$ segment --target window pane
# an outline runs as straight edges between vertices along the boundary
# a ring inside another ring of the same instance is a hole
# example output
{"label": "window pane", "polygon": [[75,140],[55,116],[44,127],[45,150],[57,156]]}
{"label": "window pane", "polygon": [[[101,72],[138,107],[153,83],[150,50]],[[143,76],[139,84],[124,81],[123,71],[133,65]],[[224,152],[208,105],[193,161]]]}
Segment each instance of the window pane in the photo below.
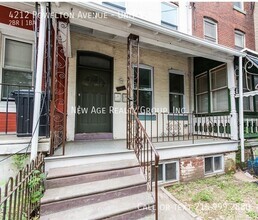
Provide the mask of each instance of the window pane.
{"label": "window pane", "polygon": [[[163,181],[163,165],[161,164],[159,164],[158,169],[158,181]],[[155,167],[153,164],[152,169],[152,173],[151,171],[152,177],[152,181],[155,181]]]}
{"label": "window pane", "polygon": [[196,86],[197,90],[196,88],[197,93],[200,93],[208,91],[207,75],[203,75],[203,76],[197,78],[197,84]]}
{"label": "window pane", "polygon": [[205,38],[206,39],[211,41],[216,42],[216,24],[214,22],[205,20],[204,22]]}
{"label": "window pane", "polygon": [[244,48],[244,34],[237,32],[235,32],[235,46],[239,48]]}
{"label": "window pane", "polygon": [[184,77],[183,75],[175,74],[170,73],[169,75],[170,85],[170,92],[175,93],[180,93],[184,94]]}
{"label": "window pane", "polygon": [[[150,91],[139,91],[139,104],[140,110],[141,112],[147,108],[152,108],[152,92]],[[136,106],[136,98],[137,92],[138,91],[134,90],[134,97],[135,103],[134,101],[134,106]]]}
{"label": "window pane", "polygon": [[258,112],[258,96],[255,96],[255,102],[256,112]]}
{"label": "window pane", "polygon": [[[152,85],[151,84],[151,71],[152,70],[148,69],[139,68],[139,76],[140,74],[139,85],[140,89],[151,89]],[[137,68],[134,68],[134,88],[138,87],[137,86]]]}
{"label": "window pane", "polygon": [[208,94],[201,94],[203,95],[198,95],[197,98],[197,107],[198,113],[204,112],[208,112]]}
{"label": "window pane", "polygon": [[212,71],[211,76],[212,89],[215,89],[227,86],[227,73],[226,68],[224,68],[214,71]]}
{"label": "window pane", "polygon": [[214,170],[215,171],[222,170],[222,157],[220,156],[216,157],[214,157],[214,167],[215,165]]}
{"label": "window pane", "polygon": [[228,90],[226,89],[220,89],[222,90],[218,90],[214,92],[212,92],[212,100],[213,108],[212,110],[217,112],[220,111],[227,111],[228,109]]}
{"label": "window pane", "polygon": [[251,106],[251,102],[253,102],[253,97],[243,97],[243,106],[245,111],[249,111],[253,110]]}
{"label": "window pane", "polygon": [[180,109],[183,108],[183,95],[171,94],[169,95],[170,99],[170,113],[173,113],[176,109]]}
{"label": "window pane", "polygon": [[162,22],[176,26],[177,26],[178,23],[177,18],[178,14],[177,16],[177,10],[178,8],[176,6],[165,3],[161,3],[161,18]]}
{"label": "window pane", "polygon": [[233,4],[234,6],[239,8],[242,9],[242,3],[240,2],[233,2]]}
{"label": "window pane", "polygon": [[213,167],[212,163],[213,159],[212,157],[208,157],[206,158],[205,159],[205,173],[209,173],[213,172]]}
{"label": "window pane", "polygon": [[[30,72],[16,71],[3,69],[3,77],[2,82],[8,84],[13,84],[23,86],[31,86],[32,84],[32,73]],[[2,86],[2,98],[6,98],[9,93],[9,96],[11,92],[15,90],[22,89],[29,89],[25,87],[9,86],[10,87],[5,86]]]}
{"label": "window pane", "polygon": [[4,66],[7,67],[11,67],[24,68],[30,70],[31,70],[32,58],[32,44],[20,42],[18,41],[7,39],[6,38],[5,51],[5,62]]}
{"label": "window pane", "polygon": [[166,181],[172,180],[176,180],[177,178],[177,172],[176,163],[168,163],[170,164],[165,164],[165,175]]}

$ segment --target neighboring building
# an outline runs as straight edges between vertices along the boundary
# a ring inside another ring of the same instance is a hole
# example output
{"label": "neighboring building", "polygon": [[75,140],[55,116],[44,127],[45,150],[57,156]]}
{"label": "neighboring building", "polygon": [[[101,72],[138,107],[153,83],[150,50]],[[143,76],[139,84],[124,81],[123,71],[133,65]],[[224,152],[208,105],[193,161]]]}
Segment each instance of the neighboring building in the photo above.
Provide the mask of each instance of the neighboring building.
{"label": "neighboring building", "polygon": [[254,14],[254,20],[255,34],[255,39],[256,51],[258,51],[258,4],[256,1],[255,5]]}

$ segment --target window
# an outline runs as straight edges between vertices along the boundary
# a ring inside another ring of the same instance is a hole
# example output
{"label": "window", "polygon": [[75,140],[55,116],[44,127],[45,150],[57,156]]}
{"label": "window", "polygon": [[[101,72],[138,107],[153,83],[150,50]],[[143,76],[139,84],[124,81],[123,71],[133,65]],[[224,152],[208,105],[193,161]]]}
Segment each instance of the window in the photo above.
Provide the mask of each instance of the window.
{"label": "window", "polygon": [[217,42],[217,23],[209,19],[204,19],[204,38],[209,41],[213,42]]}
{"label": "window", "polygon": [[245,34],[243,32],[239,31],[235,31],[235,48],[240,50],[244,48],[245,46]]}
{"label": "window", "polygon": [[[19,41],[7,38],[4,38],[4,46],[5,50],[4,55],[2,73],[2,83],[9,84],[18,85],[21,87],[15,86],[3,86],[2,89],[1,99],[5,101],[12,91],[19,89],[23,89],[22,86],[31,86],[32,84],[32,44]],[[26,87],[23,88],[27,89]]]}
{"label": "window", "polygon": [[233,2],[233,5],[234,9],[242,10],[243,12],[244,8],[244,3],[242,2]]}
{"label": "window", "polygon": [[210,71],[210,80],[211,100],[211,110],[212,112],[216,112],[227,111],[228,109],[228,97],[227,78],[227,71],[226,66],[222,66],[224,67],[214,69]]}
{"label": "window", "polygon": [[222,172],[224,169],[223,156],[221,155],[215,155],[217,156],[206,157],[205,160],[205,174],[209,174],[218,172]]}
{"label": "window", "polygon": [[[158,171],[158,181],[161,182],[166,182],[177,181],[179,178],[179,165],[177,161],[172,161],[174,162],[169,161],[171,162],[166,162],[162,164],[159,164]],[[152,181],[154,181],[155,176],[155,168],[156,167],[152,166]]]}
{"label": "window", "polygon": [[208,111],[208,83],[207,72],[196,77],[196,103],[197,113],[207,113]]}
{"label": "window", "polygon": [[175,5],[175,4],[164,2],[162,2],[161,5],[161,24],[167,27],[177,30],[178,26],[178,6]]}
{"label": "window", "polygon": [[169,101],[170,113],[173,113],[175,109],[182,109],[184,106],[184,75],[180,74],[173,73],[169,73]]}
{"label": "window", "polygon": [[[153,97],[153,82],[152,84],[153,71],[152,67],[141,65],[139,68],[139,107],[140,112],[143,112],[146,108],[150,108],[151,110],[153,103],[152,105]],[[134,67],[134,105],[136,105],[137,95],[137,69],[138,68]]]}
{"label": "window", "polygon": [[103,2],[103,4],[109,6],[109,7],[114,9],[117,10],[124,11],[125,12],[126,11],[125,2]]}

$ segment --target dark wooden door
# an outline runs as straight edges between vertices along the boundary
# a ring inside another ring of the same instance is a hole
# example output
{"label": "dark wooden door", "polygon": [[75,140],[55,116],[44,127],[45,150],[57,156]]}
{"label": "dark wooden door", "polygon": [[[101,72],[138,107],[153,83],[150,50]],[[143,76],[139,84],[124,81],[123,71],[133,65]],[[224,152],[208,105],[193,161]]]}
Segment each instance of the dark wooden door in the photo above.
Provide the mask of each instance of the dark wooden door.
{"label": "dark wooden door", "polygon": [[77,76],[77,108],[79,105],[81,110],[79,115],[77,111],[77,133],[86,133],[107,132],[111,132],[112,128],[111,119],[112,119],[109,110],[111,103],[111,71],[81,67],[78,67]]}

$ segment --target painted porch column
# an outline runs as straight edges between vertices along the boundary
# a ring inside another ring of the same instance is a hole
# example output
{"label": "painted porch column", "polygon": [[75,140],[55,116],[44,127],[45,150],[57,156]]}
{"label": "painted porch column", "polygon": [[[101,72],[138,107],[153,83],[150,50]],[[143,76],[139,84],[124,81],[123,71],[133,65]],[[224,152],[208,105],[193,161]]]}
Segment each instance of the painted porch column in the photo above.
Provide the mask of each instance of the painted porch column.
{"label": "painted porch column", "polygon": [[234,62],[233,60],[227,62],[228,81],[228,86],[230,93],[230,104],[231,108],[230,115],[231,116],[230,120],[230,124],[231,136],[230,136],[232,140],[238,140],[238,118],[236,108],[236,104],[235,93],[236,89],[235,76],[234,66]]}
{"label": "painted porch column", "polygon": [[241,154],[241,161],[243,162],[245,161],[244,154],[244,117],[243,100],[243,75],[242,60],[243,60],[241,55],[239,58],[239,130],[240,134]]}
{"label": "painted porch column", "polygon": [[42,89],[42,79],[43,71],[44,55],[45,43],[46,35],[46,3],[40,3],[40,9],[41,7],[40,16],[39,36],[38,43],[37,66],[36,74],[35,91],[34,102],[33,123],[32,131],[31,152],[31,158],[29,159],[33,160],[37,157],[38,147],[39,126],[40,120],[39,121],[40,116],[41,96],[42,92],[41,87]]}

